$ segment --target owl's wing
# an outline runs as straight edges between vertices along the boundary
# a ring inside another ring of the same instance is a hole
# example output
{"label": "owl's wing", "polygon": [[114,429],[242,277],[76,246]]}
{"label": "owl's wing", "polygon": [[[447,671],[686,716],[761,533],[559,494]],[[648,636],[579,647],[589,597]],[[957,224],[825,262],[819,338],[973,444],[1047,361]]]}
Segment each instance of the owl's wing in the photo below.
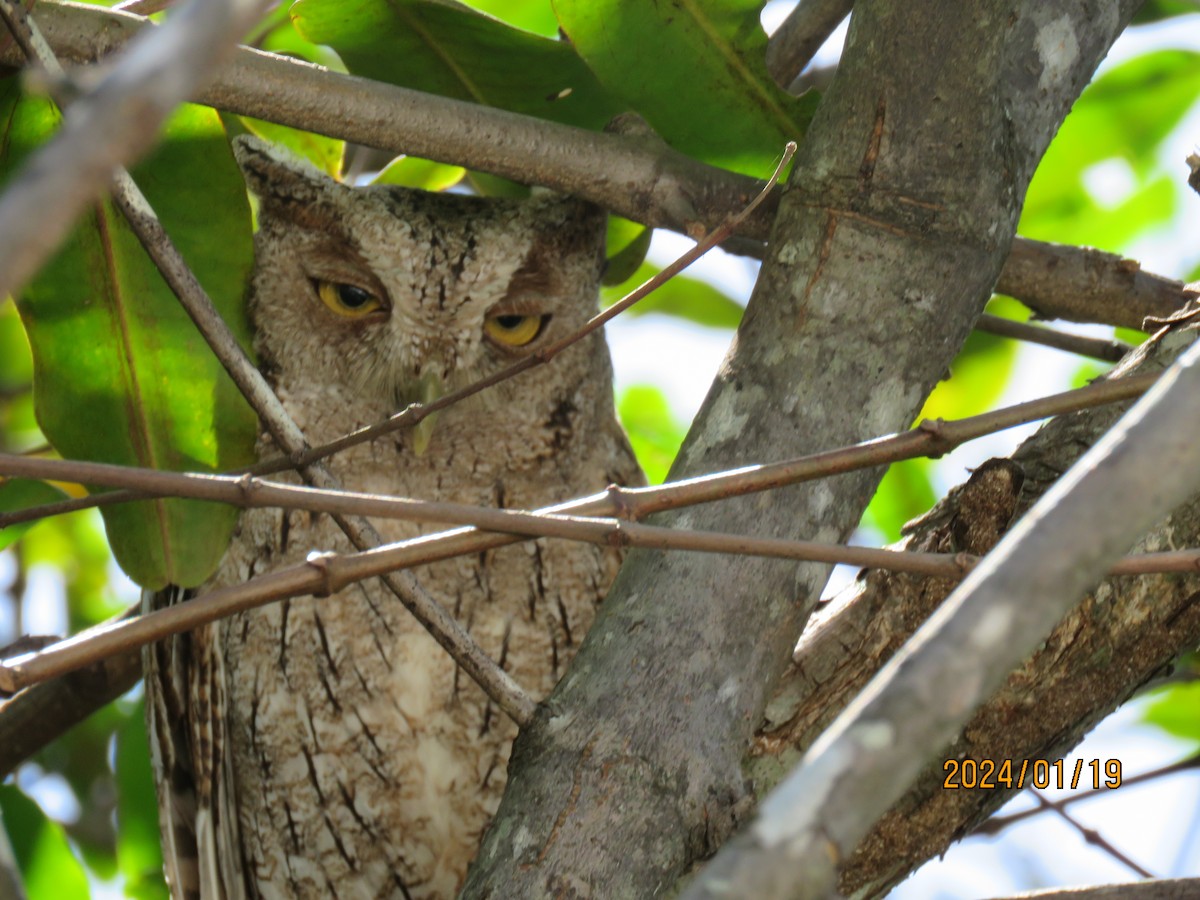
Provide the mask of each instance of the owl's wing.
{"label": "owl's wing", "polygon": [[[225,725],[225,671],[221,660],[218,625],[211,625],[146,646],[143,652],[146,692],[147,727],[156,783],[165,872],[173,900],[246,900],[248,893],[244,874]],[[193,593],[170,587],[162,591],[143,594],[143,609],[158,609],[188,600]]]}

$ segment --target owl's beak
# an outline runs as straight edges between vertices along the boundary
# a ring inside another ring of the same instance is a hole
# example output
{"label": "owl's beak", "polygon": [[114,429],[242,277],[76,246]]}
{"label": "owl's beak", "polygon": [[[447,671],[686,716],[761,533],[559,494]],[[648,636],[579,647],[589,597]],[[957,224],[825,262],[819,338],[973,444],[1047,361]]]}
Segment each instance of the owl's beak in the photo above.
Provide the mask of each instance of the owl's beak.
{"label": "owl's beak", "polygon": [[[402,400],[407,403],[418,402],[424,404],[432,403],[443,395],[444,389],[441,377],[433,372],[425,374],[417,381],[408,386],[401,394]],[[435,412],[428,415],[412,428],[412,449],[417,456],[422,456],[428,447],[440,412]]]}

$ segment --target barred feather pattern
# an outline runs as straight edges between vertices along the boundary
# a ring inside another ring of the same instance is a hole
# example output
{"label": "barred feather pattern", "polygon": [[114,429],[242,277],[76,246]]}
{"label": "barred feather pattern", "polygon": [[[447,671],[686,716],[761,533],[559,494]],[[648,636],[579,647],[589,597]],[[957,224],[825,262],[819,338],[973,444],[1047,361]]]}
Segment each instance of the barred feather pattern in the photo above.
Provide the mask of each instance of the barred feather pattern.
{"label": "barred feather pattern", "polygon": [[[455,896],[503,791],[515,727],[376,579],[323,599],[302,597],[267,605],[160,643],[146,651],[147,715],[157,779],[167,876],[175,900],[338,897],[438,900]],[[451,391],[509,365],[523,353],[579,328],[595,310],[604,241],[604,216],[585,204],[551,196],[519,201],[423,194],[390,187],[351,189],[253,139],[239,138],[234,145],[250,188],[260,199],[255,271],[249,297],[260,364],[290,414],[314,445],[378,421],[434,384]],[[602,334],[593,334],[540,370],[530,371],[440,412],[428,443],[406,431],[351,448],[331,460],[334,473],[348,490],[523,509],[537,508],[619,484],[641,484],[641,474],[613,413],[611,366]],[[581,641],[621,562],[615,548],[539,540],[419,567],[414,576],[532,696],[543,698],[553,687]],[[245,511],[221,567],[200,593],[302,562],[310,552],[351,550],[330,516],[262,509]],[[507,346],[484,324],[536,317],[541,325],[526,347]],[[376,523],[386,541],[405,540],[436,529],[397,520]],[[340,308],[322,284],[351,285],[350,301],[374,298],[367,314]],[[146,598],[152,608],[189,600],[174,589]],[[279,451],[264,435],[259,454],[274,457]]]}

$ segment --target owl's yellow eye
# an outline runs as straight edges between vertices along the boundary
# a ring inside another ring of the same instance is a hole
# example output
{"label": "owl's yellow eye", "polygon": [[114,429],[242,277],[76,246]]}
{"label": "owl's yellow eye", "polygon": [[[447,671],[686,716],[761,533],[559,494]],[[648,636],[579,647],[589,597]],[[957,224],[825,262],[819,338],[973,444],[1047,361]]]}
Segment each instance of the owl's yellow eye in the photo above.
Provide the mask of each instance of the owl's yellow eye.
{"label": "owl's yellow eye", "polygon": [[329,309],[340,316],[351,317],[360,317],[380,309],[383,305],[381,300],[371,292],[356,285],[326,281],[316,281],[318,297]]}
{"label": "owl's yellow eye", "polygon": [[495,342],[506,347],[522,347],[532,342],[540,333],[549,316],[511,314],[487,317],[484,324],[485,333]]}

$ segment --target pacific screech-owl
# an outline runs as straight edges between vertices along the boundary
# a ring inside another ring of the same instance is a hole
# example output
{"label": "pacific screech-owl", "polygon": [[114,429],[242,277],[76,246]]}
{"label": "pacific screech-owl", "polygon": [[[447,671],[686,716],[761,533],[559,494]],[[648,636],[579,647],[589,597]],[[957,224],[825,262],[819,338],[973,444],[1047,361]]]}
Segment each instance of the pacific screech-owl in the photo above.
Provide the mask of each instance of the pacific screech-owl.
{"label": "pacific screech-owl", "polygon": [[[168,875],[176,898],[449,897],[455,893],[500,798],[515,728],[381,584],[372,579],[326,599],[298,598],[251,611],[152,647],[147,653],[147,710],[155,756]],[[347,187],[255,139],[239,137],[234,148],[260,210],[250,302],[260,363],[288,411],[315,445],[379,420],[408,403],[461,387],[580,327],[596,309],[605,217],[583,202],[549,197],[518,201],[431,194],[392,187]],[[534,508],[641,478],[613,412],[611,366],[603,337],[597,333],[540,367],[440,412],[431,430],[405,431],[348,450],[331,460],[333,471],[350,490],[514,508]],[[614,549],[538,540],[422,567],[417,579],[527,691],[540,699],[553,687],[593,618],[620,561]],[[243,513],[233,544],[209,587],[226,586],[301,560],[311,551],[351,549],[328,515],[255,509]],[[433,529],[393,520],[376,523],[387,540],[402,540]],[[265,436],[259,454],[278,453]]]}

